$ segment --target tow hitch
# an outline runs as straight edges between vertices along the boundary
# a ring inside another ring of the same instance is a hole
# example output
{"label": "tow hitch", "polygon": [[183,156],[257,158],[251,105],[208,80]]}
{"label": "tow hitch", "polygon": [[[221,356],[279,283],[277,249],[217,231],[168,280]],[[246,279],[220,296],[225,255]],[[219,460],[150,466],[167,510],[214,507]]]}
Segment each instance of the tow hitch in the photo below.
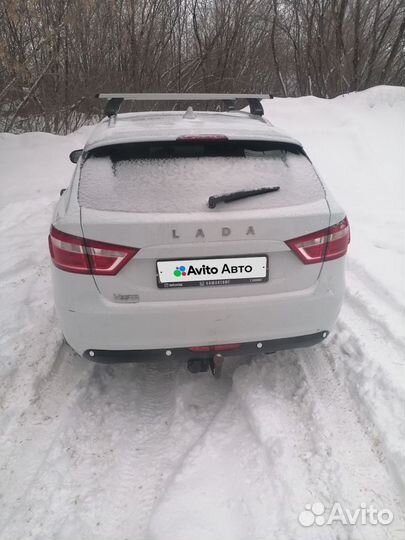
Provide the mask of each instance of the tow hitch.
{"label": "tow hitch", "polygon": [[210,368],[212,375],[216,378],[220,378],[222,371],[222,367],[224,360],[223,354],[216,354],[210,358],[193,358],[189,359],[187,363],[187,367],[190,372],[196,374],[196,373],[207,372]]}
{"label": "tow hitch", "polygon": [[222,354],[217,353],[211,358],[210,359],[210,366],[211,372],[215,378],[220,378],[222,373],[222,368],[224,360],[224,358]]}

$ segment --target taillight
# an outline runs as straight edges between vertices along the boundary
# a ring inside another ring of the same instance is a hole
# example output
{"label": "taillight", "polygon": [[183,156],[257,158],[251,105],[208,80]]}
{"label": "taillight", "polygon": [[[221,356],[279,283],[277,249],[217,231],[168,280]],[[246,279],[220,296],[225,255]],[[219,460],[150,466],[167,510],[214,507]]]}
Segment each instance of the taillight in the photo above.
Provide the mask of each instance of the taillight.
{"label": "taillight", "polygon": [[310,264],[333,260],[345,255],[350,241],[350,227],[346,216],[342,221],[325,229],[287,241],[286,243],[300,259],[305,264]]}
{"label": "taillight", "polygon": [[138,249],[91,240],[61,232],[52,226],[48,239],[51,257],[56,267],[68,272],[99,275],[116,275],[139,250]]}
{"label": "taillight", "polygon": [[228,137],[224,135],[220,134],[196,134],[192,135],[186,135],[178,136],[176,139],[177,141],[202,142],[228,141]]}

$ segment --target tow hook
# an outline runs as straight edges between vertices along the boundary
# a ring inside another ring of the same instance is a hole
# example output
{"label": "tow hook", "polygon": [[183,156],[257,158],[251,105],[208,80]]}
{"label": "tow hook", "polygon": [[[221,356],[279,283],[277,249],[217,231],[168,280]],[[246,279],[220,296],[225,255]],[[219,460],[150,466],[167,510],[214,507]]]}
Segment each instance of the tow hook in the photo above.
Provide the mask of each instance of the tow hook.
{"label": "tow hook", "polygon": [[220,378],[222,373],[222,368],[224,360],[224,358],[222,354],[216,354],[209,360],[210,368],[212,373],[215,378]]}

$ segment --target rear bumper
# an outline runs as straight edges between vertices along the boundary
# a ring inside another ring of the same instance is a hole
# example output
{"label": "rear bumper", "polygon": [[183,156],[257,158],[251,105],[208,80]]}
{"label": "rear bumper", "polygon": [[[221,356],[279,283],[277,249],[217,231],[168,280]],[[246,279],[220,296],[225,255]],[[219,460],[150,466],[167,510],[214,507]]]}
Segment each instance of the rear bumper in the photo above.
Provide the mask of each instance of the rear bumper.
{"label": "rear bumper", "polygon": [[187,301],[141,302],[134,304],[115,303],[107,300],[98,293],[91,276],[69,274],[54,268],[55,302],[66,340],[78,354],[83,355],[90,350],[99,351],[99,359],[113,351],[114,359],[121,355],[139,356],[143,359],[160,355],[168,349],[172,350],[177,358],[185,350],[190,358],[189,347],[239,343],[246,344],[234,354],[244,354],[257,351],[256,342],[266,343],[268,351],[305,346],[315,344],[323,333],[331,331],[339,314],[344,292],[344,272],[342,260],[328,262],[328,271],[323,270],[320,278],[313,287],[302,290],[278,294],[211,299],[202,301],[191,300]]}
{"label": "rear bumper", "polygon": [[210,358],[218,352],[224,357],[244,355],[253,355],[259,353],[269,353],[284,350],[308,347],[318,344],[328,336],[329,332],[325,331],[313,334],[301,336],[257,342],[243,343],[236,349],[216,351],[195,351],[188,348],[157,349],[145,350],[88,350],[84,352],[83,356],[92,361],[100,363],[115,363],[138,362],[163,359],[170,357],[179,360],[189,360],[193,358]]}

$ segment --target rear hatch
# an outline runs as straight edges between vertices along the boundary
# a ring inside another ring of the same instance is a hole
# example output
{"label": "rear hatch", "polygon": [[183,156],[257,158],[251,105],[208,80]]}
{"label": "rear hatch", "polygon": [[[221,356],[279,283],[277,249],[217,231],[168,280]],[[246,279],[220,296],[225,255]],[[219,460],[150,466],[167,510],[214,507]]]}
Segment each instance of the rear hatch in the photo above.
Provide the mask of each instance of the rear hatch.
{"label": "rear hatch", "polygon": [[[269,141],[230,141],[219,138],[190,138],[183,140],[125,144],[96,148],[88,154],[82,167],[79,189],[83,235],[88,239],[139,248],[137,253],[115,276],[95,275],[95,280],[100,293],[110,300],[118,302],[136,301],[188,300],[284,293],[309,288],[317,282],[322,264],[304,265],[285,243],[286,241],[329,226],[330,214],[323,187],[309,160],[299,145]],[[279,190],[226,203],[219,202],[214,209],[207,206],[210,197],[224,194],[279,186]],[[221,280],[209,273],[213,268],[220,269]],[[224,279],[224,265],[229,268]]]}

